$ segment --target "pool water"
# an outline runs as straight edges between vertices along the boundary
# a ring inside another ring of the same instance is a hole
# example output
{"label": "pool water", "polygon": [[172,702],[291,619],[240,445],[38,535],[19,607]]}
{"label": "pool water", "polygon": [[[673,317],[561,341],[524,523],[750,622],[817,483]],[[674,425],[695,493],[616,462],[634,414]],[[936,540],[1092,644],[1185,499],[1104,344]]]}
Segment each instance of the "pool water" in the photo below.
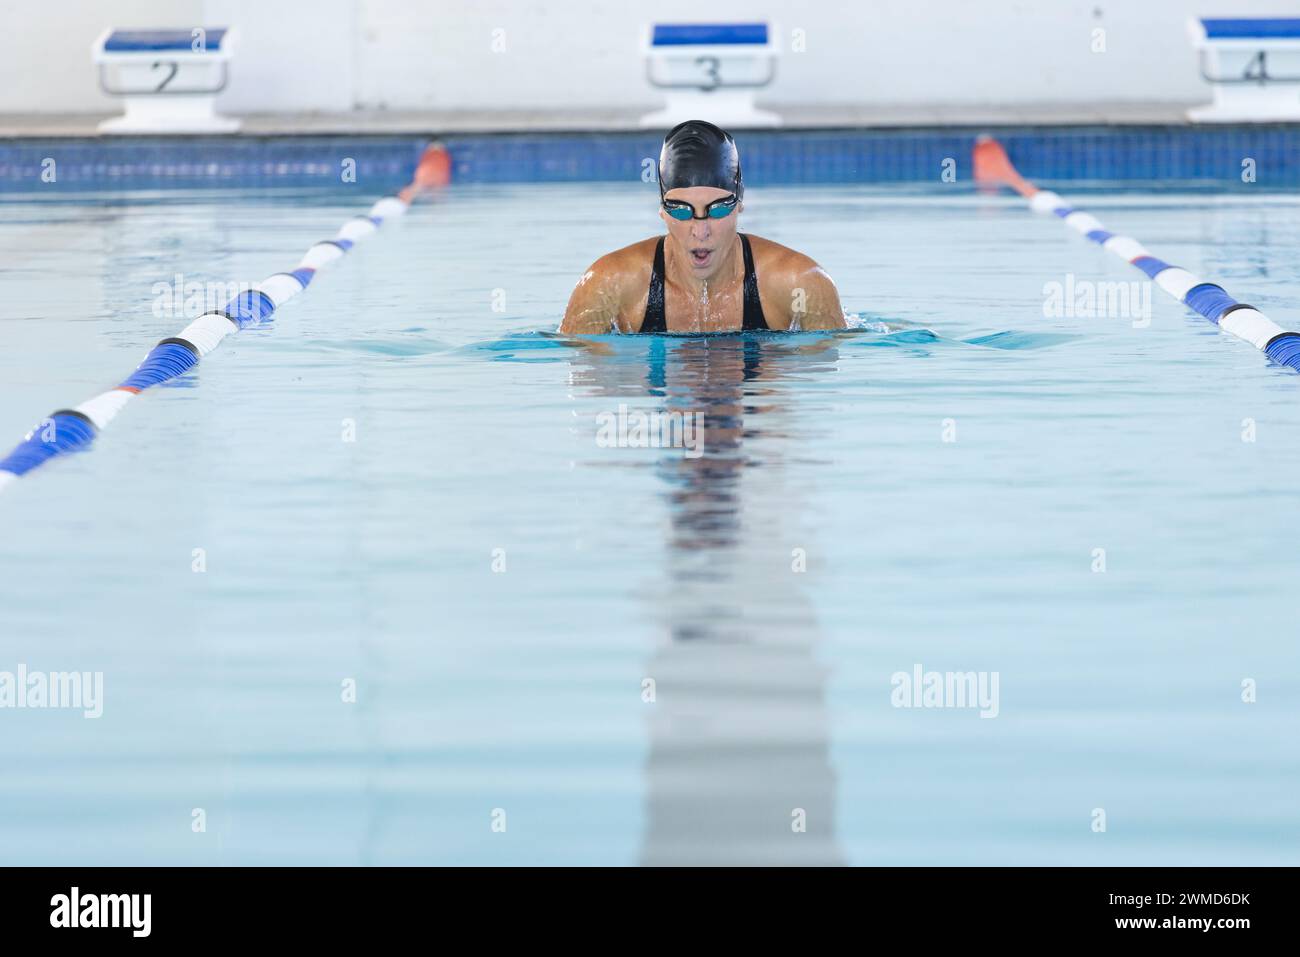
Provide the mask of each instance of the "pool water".
{"label": "pool water", "polygon": [[[191,375],[132,402],[86,453],[50,463],[0,495],[0,670],[103,672],[103,711],[0,709],[0,864],[830,863],[877,864],[1297,864],[1300,703],[1293,602],[1300,535],[1300,379],[1153,288],[1148,319],[1044,316],[1045,282],[1145,280],[1145,276],[1016,199],[961,188],[791,187],[750,190],[743,228],[810,253],[830,271],[860,328],[838,335],[567,339],[553,334],[574,281],[600,254],[658,231],[651,185],[458,186],[367,240],[276,315],[273,325],[232,336]],[[121,381],[152,345],[189,321],[154,311],[161,283],[260,281],[370,204],[370,194],[236,190],[101,194],[49,201],[12,193],[1,203],[0,432],[12,444],[37,421]],[[1108,225],[1298,329],[1300,194],[1181,191],[1160,183],[1091,191],[1051,184]],[[997,709],[898,707],[894,675],[919,670],[995,676]],[[600,426],[624,413],[680,412],[702,426],[695,449],[609,445]]]}

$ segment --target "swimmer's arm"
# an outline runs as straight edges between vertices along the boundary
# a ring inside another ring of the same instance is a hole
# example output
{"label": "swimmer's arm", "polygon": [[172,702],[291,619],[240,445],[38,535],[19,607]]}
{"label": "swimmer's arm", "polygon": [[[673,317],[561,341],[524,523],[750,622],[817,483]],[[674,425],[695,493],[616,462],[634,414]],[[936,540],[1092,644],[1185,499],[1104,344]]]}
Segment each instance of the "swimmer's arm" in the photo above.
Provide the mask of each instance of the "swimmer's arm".
{"label": "swimmer's arm", "polygon": [[599,335],[611,332],[621,311],[623,291],[622,271],[616,263],[611,262],[612,254],[601,258],[589,268],[579,280],[572,293],[559,329],[560,333],[582,335]]}
{"label": "swimmer's arm", "polygon": [[830,330],[847,328],[846,320],[837,290],[832,279],[816,262],[800,254],[790,270],[788,297],[783,304],[788,321],[787,328],[796,328],[802,330]]}

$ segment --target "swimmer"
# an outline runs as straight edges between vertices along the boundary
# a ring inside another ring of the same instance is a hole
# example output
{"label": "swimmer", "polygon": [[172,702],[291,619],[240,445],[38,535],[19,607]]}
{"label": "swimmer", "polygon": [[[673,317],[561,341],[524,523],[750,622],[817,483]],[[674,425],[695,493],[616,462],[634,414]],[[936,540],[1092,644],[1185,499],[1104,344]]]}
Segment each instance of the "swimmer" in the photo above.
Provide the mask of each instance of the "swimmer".
{"label": "swimmer", "polygon": [[571,334],[638,333],[712,333],[760,330],[788,331],[842,329],[847,326],[836,288],[828,274],[812,258],[777,243],[738,231],[738,218],[743,209],[743,184],[738,150],[731,135],[709,123],[693,119],[674,127],[665,138],[658,164],[661,213],[668,235],[649,238],[608,254],[596,261],[576,284],[559,331]]}

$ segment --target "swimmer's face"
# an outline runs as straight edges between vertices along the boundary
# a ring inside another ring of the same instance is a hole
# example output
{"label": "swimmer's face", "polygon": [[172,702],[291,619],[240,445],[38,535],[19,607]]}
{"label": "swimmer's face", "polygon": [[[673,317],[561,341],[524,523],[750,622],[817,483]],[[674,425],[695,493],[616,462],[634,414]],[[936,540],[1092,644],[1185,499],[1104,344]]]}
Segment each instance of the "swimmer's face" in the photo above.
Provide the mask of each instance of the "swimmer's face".
{"label": "swimmer's face", "polygon": [[[685,261],[689,263],[693,273],[700,279],[710,279],[717,273],[723,253],[730,248],[736,236],[739,214],[743,208],[742,201],[730,215],[717,219],[712,218],[679,220],[669,216],[661,205],[660,214],[668,229],[669,236],[677,243]],[[669,189],[664,196],[665,200],[691,204],[697,216],[706,214],[708,204],[734,194],[720,188],[703,186]]]}

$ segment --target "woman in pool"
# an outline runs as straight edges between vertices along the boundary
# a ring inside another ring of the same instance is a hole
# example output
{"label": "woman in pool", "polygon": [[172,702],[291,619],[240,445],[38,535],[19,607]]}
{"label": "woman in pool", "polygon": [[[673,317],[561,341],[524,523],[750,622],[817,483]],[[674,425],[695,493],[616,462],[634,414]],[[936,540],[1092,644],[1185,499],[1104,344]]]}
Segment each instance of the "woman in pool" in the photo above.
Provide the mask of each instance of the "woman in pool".
{"label": "woman in pool", "polygon": [[843,329],[846,325],[836,288],[829,276],[810,257],[771,241],[738,232],[738,217],[743,208],[743,184],[737,147],[731,135],[708,122],[693,120],[677,125],[665,138],[658,164],[661,216],[668,229],[667,235],[641,241],[599,258],[576,284],[559,331],[572,334],[635,333],[708,333],[759,330],[781,331]]}

